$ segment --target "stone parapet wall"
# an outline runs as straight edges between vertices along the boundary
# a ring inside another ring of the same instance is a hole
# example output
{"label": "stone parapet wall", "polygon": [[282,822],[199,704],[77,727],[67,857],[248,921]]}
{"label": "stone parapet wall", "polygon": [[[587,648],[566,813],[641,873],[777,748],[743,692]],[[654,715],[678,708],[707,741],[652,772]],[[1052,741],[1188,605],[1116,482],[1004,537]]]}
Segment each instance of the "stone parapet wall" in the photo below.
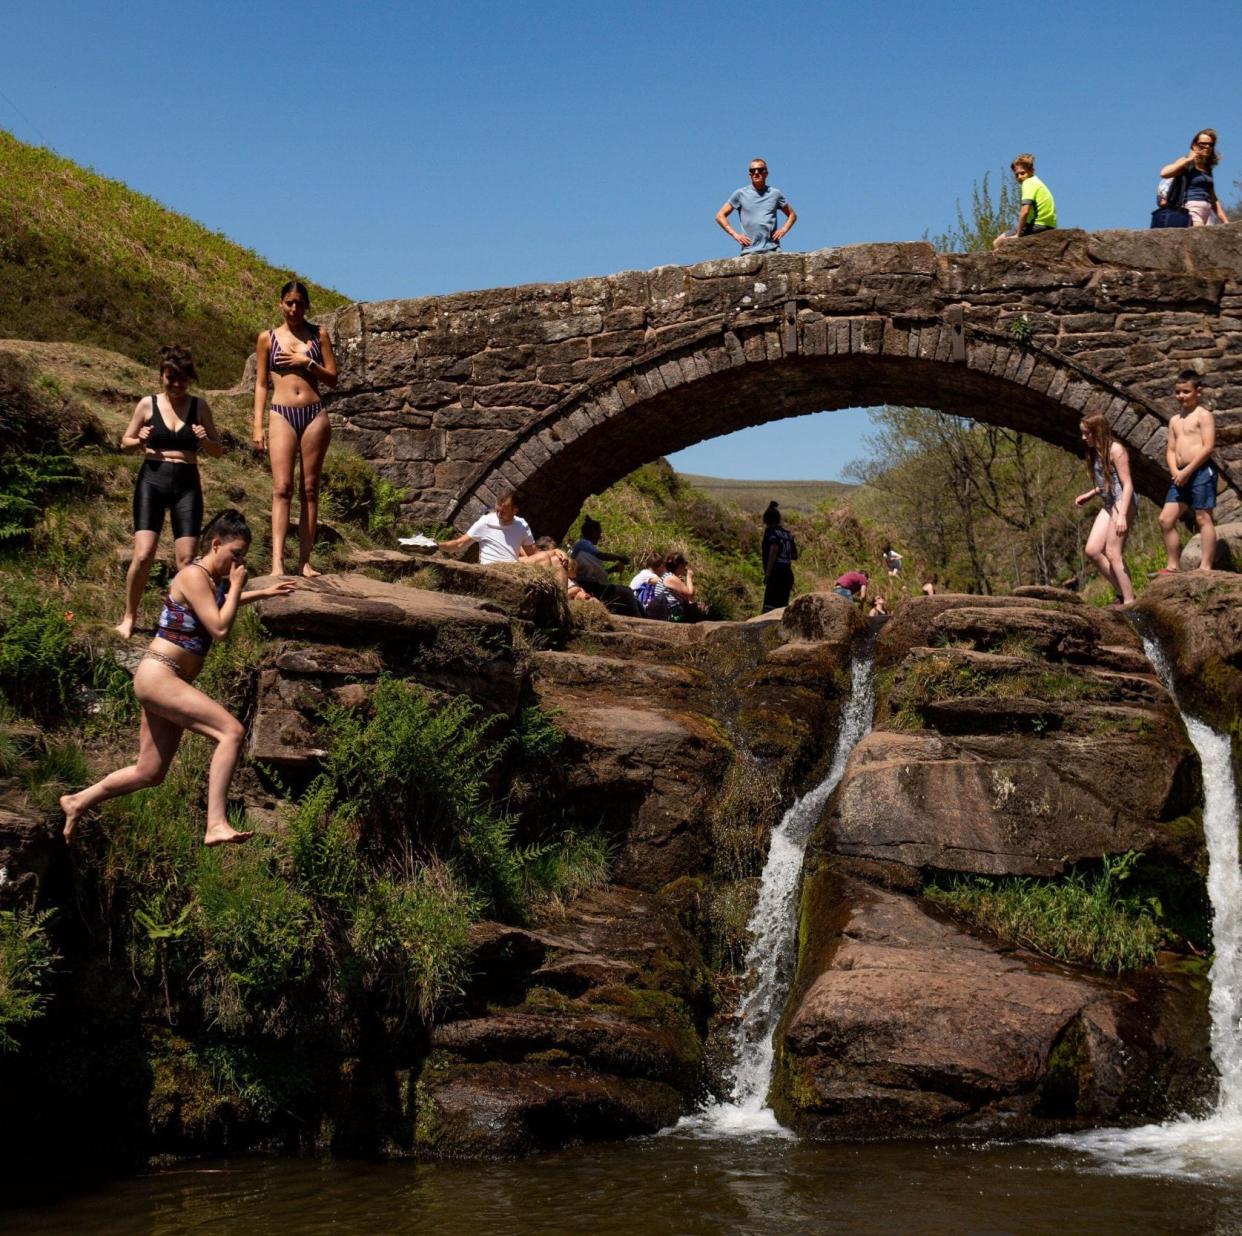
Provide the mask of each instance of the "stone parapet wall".
{"label": "stone parapet wall", "polygon": [[349,306],[331,320],[342,378],[329,406],[340,437],[411,493],[405,513],[413,522],[467,524],[506,486],[520,486],[541,531],[561,532],[583,500],[645,461],[710,437],[770,419],[837,407],[913,402],[1027,431],[1073,449],[1082,412],[1103,410],[1133,453],[1140,491],[1163,497],[1165,426],[1176,408],[1170,392],[1176,372],[1189,366],[1204,375],[1217,416],[1222,518],[1237,518],[1242,477],[1242,225],[1181,231],[1054,232],[1016,242],[997,254],[938,255],[926,243],[865,245],[798,254],[759,255],[572,281]]}

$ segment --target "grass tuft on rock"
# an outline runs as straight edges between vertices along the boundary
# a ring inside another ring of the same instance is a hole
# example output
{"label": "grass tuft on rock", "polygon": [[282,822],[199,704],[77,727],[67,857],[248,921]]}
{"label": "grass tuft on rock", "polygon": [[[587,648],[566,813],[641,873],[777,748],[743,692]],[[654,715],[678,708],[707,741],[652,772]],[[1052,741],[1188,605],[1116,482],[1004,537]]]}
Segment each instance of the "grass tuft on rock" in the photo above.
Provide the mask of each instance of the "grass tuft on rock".
{"label": "grass tuft on rock", "polygon": [[1051,878],[938,875],[924,890],[924,896],[972,928],[1055,959],[1118,974],[1152,964],[1167,935],[1161,902],[1155,895],[1122,890],[1142,856],[1134,851],[1104,858],[1096,870],[1077,869],[1063,877]]}

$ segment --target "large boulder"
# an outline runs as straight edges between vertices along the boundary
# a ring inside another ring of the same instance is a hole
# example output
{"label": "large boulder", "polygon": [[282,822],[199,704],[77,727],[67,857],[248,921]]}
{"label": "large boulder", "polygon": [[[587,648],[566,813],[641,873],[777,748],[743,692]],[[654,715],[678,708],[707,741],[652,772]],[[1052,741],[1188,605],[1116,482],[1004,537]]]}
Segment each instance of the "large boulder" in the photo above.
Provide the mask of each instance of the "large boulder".
{"label": "large boulder", "polygon": [[803,896],[804,948],[796,992],[780,1037],[781,1064],[773,1100],[784,1120],[801,1132],[819,1137],[908,1136],[919,1133],[1024,1136],[1062,1124],[1162,1117],[1181,1111],[1210,1094],[1215,1084],[1206,1040],[1206,985],[1171,974],[1149,975],[1130,991],[1017,952],[1003,951],[928,913],[918,901],[850,878],[826,867],[810,873]]}
{"label": "large boulder", "polygon": [[624,681],[607,690],[570,687],[536,678],[535,695],[540,706],[555,715],[566,740],[561,755],[564,802],[578,819],[599,821],[622,838],[614,866],[617,880],[635,887],[654,890],[681,875],[701,870],[707,858],[706,809],[733,753],[718,724],[700,712],[688,710],[674,700],[664,703],[662,692],[627,691]]}
{"label": "large boulder", "polygon": [[[258,611],[265,625],[276,634],[352,645],[385,644],[411,650],[435,643],[446,628],[454,628],[456,638],[465,637],[496,653],[507,653],[511,647],[510,622],[501,605],[387,582],[356,574],[320,576],[299,582],[295,592],[258,601]],[[254,585],[261,588],[268,580],[257,580]]]}
{"label": "large boulder", "polygon": [[[1222,524],[1216,528],[1217,540],[1212,564],[1213,569],[1235,572],[1242,571],[1242,522],[1235,521]],[[1188,571],[1199,568],[1202,561],[1201,537],[1197,532],[1183,548],[1180,560],[1181,569]]]}
{"label": "large boulder", "polygon": [[896,862],[909,867],[988,874],[1054,875],[1076,861],[1105,854],[1154,848],[1162,840],[1160,825],[1181,815],[1194,802],[1194,757],[1182,734],[1171,722],[1137,735],[1133,733],[1030,737],[1014,734],[871,733],[857,746],[813,844],[817,850],[848,856]]}
{"label": "large boulder", "polygon": [[1141,642],[1124,618],[1114,610],[1087,606],[1071,592],[1031,587],[1019,589],[1012,596],[980,596],[948,593],[909,599],[899,606],[878,637],[876,644],[877,665],[898,663],[914,647],[959,642],[994,651],[1002,645],[1028,644],[1031,650],[1058,657],[1107,659],[1114,653],[1133,652],[1141,659]]}
{"label": "large boulder", "polygon": [[1242,716],[1242,575],[1212,571],[1189,570],[1155,578],[1139,599],[1135,609],[1150,621],[1172,666],[1178,695],[1184,707],[1224,731],[1242,732],[1239,720]]}

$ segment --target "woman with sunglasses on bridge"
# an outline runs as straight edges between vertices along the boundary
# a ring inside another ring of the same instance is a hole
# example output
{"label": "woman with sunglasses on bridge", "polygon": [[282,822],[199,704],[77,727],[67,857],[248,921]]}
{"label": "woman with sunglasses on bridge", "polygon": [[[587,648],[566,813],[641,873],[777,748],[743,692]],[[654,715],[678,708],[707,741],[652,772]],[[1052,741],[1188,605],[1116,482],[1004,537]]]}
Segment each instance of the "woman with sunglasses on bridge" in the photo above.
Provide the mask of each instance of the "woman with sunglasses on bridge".
{"label": "woman with sunglasses on bridge", "polygon": [[[1182,186],[1171,186],[1167,193],[1170,203],[1177,200],[1189,214],[1191,226],[1203,226],[1215,223],[1227,224],[1229,220],[1217,197],[1214,183],[1213,170],[1220,161],[1216,150],[1217,134],[1213,129],[1202,129],[1195,134],[1188,154],[1161,168],[1161,178],[1181,180]],[[1185,190],[1175,194],[1175,187]]]}

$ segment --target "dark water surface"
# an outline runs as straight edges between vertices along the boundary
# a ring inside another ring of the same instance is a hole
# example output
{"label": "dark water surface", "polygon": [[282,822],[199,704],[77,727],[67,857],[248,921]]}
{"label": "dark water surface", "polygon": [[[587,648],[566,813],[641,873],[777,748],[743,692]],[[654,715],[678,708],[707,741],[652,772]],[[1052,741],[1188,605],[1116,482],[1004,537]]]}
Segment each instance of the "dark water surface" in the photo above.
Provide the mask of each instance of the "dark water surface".
{"label": "dark water surface", "polygon": [[438,1236],[599,1234],[706,1236],[718,1233],[1080,1233],[1105,1234],[1242,1232],[1242,1177],[1169,1178],[1116,1174],[1076,1151],[1032,1144],[938,1147],[927,1145],[817,1145],[778,1138],[720,1140],[673,1135],[501,1164],[356,1163],[261,1159],[217,1161],[155,1171],[95,1193],[43,1207],[0,1212],[0,1231],[10,1236],[38,1233],[143,1236],[194,1234],[434,1233]]}

